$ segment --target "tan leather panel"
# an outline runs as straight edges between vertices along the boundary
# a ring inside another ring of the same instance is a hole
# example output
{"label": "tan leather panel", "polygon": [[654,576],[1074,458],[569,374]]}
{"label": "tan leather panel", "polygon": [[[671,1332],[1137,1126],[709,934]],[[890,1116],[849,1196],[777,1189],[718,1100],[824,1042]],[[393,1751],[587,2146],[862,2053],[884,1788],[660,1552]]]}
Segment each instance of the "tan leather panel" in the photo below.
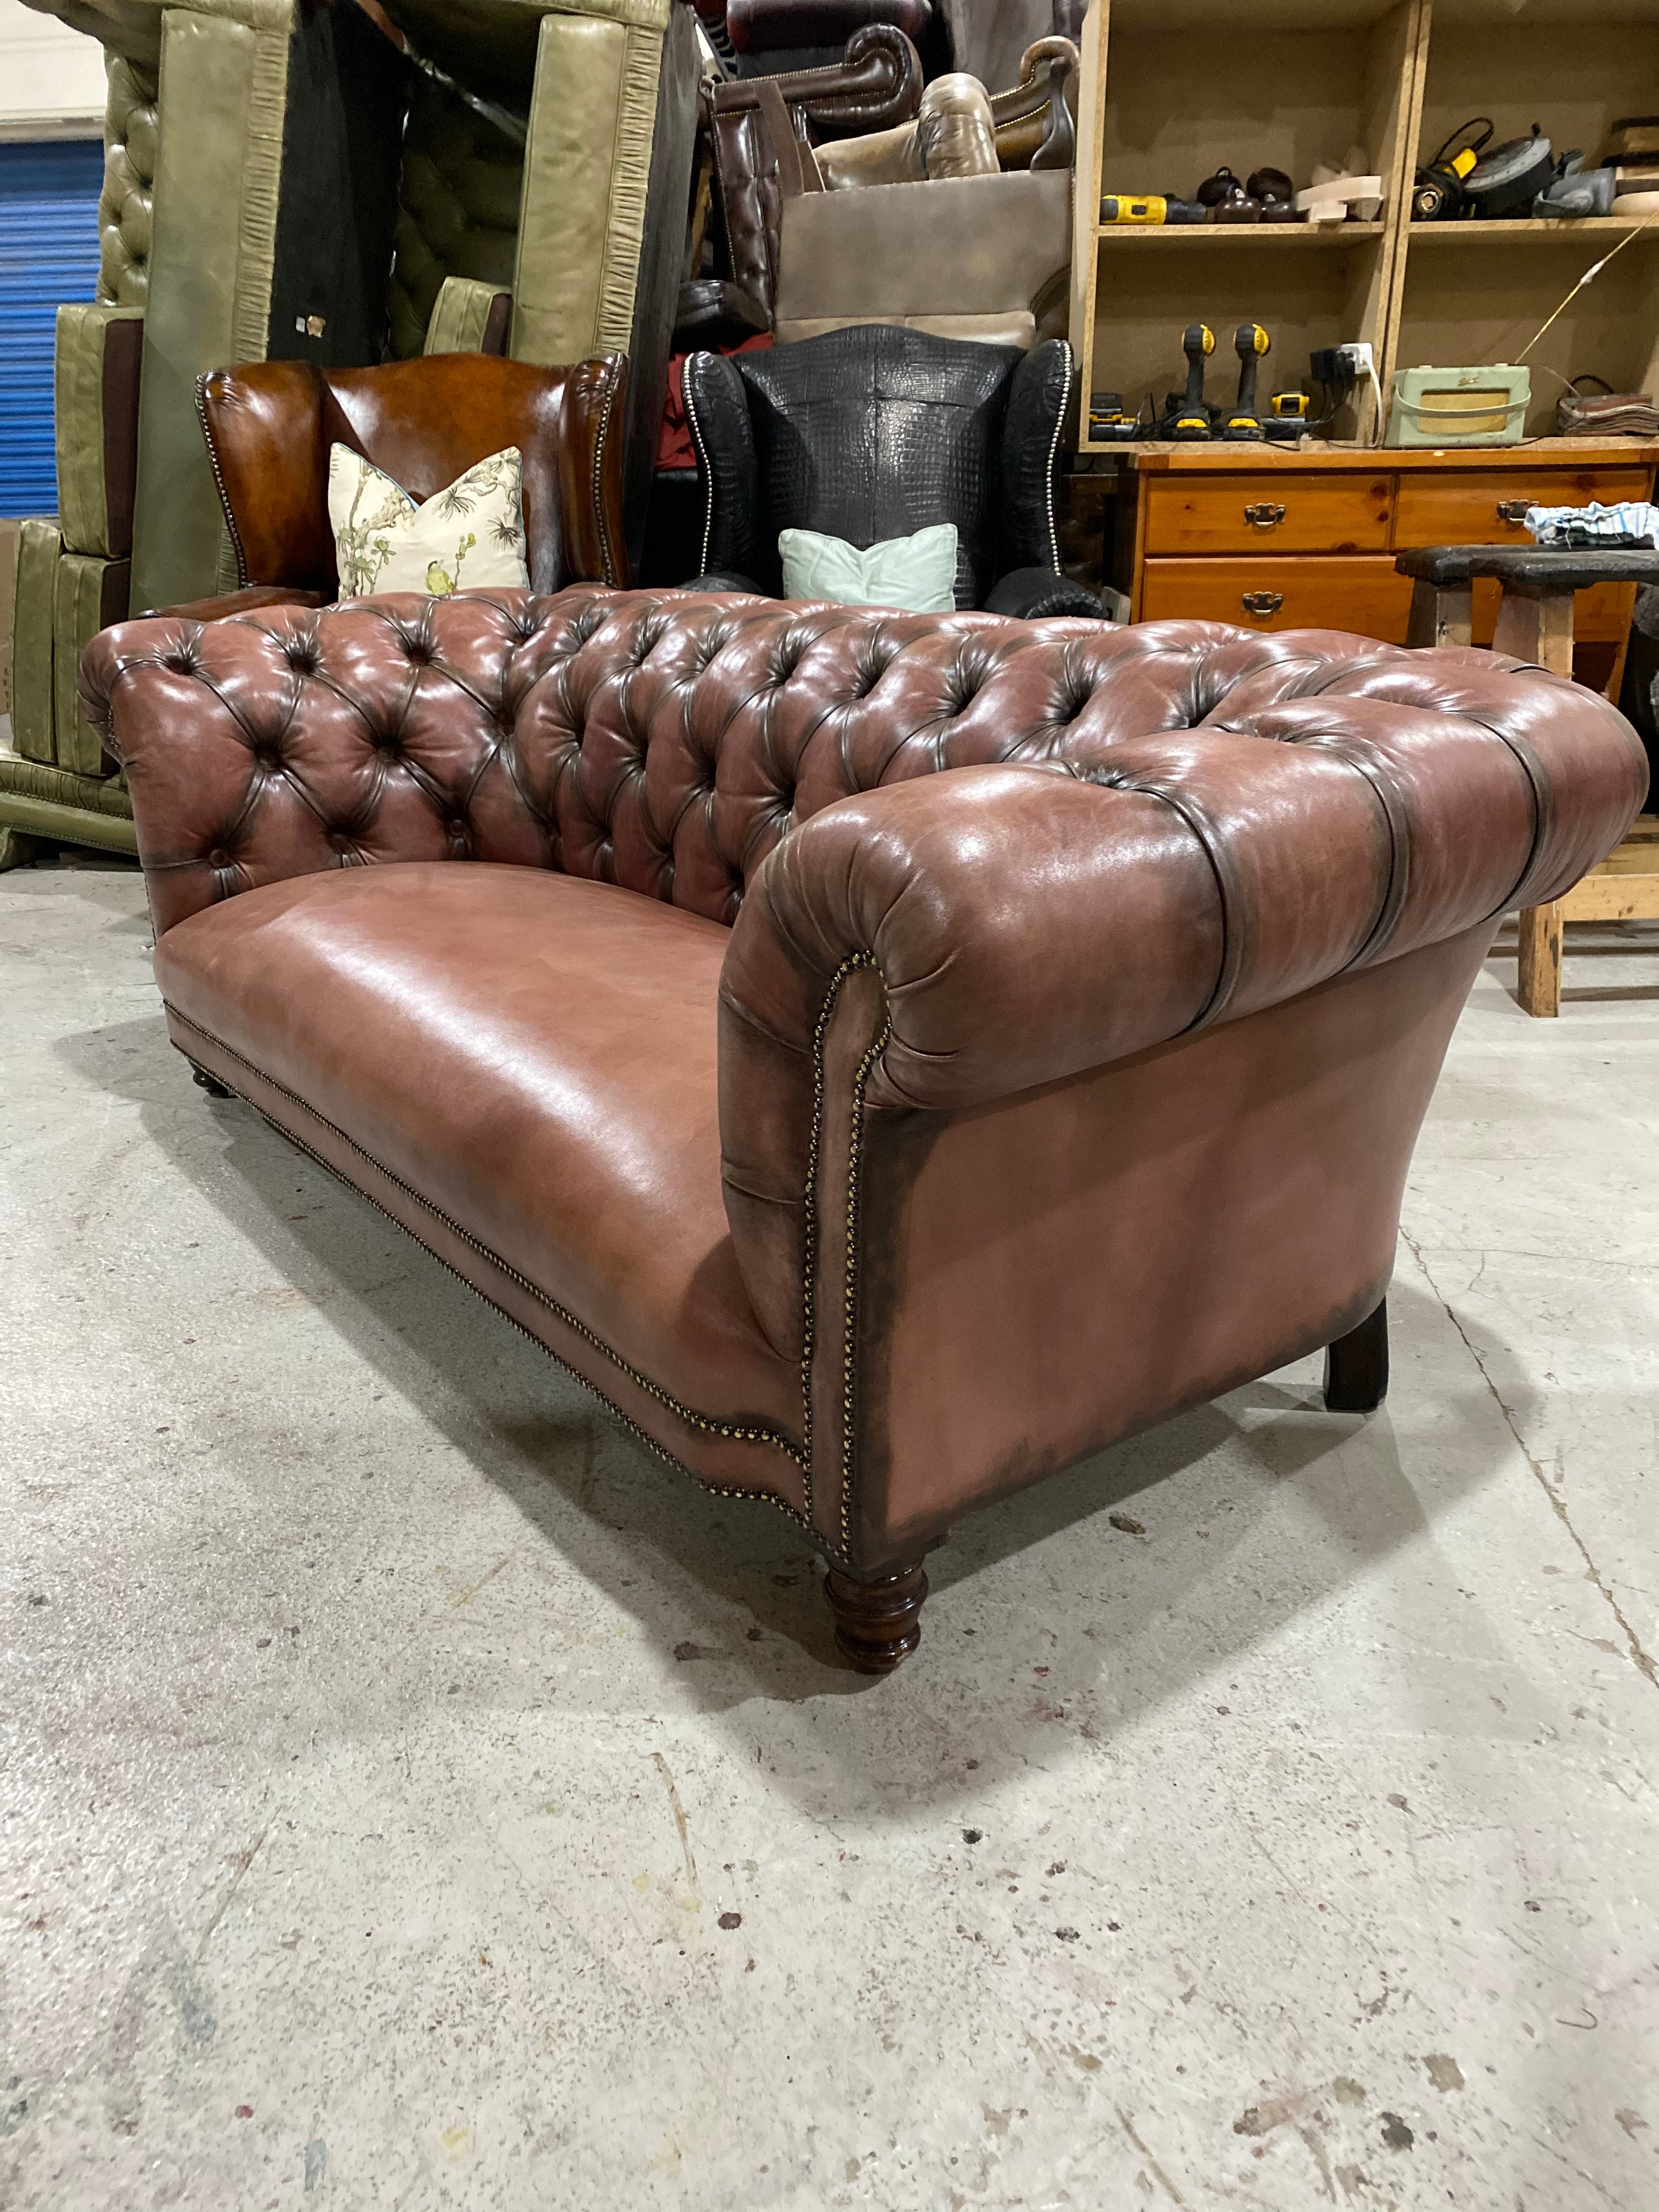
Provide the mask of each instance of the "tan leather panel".
{"label": "tan leather panel", "polygon": [[1374,1308],[1393,1270],[1398,1208],[1412,1150],[1455,1021],[1493,933],[1487,925],[1232,1024],[977,1114],[872,1115],[860,1202],[858,1553],[873,1562],[904,1553],[964,1510],[1333,1340]]}
{"label": "tan leather panel", "polygon": [[733,1256],[718,1171],[715,998],[727,933],[672,908],[540,869],[414,863],[272,883],[182,922],[157,945],[157,977],[170,1008],[308,1105],[664,1389],[693,1407],[800,1431],[798,1373],[772,1353],[754,1322]]}

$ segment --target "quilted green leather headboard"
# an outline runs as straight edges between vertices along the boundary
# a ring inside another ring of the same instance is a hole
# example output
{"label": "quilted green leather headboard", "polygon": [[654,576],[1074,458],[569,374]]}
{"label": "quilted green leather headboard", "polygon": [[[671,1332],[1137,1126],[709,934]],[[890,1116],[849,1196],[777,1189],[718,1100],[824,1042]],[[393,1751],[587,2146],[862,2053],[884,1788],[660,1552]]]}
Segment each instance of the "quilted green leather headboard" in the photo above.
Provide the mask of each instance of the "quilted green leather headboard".
{"label": "quilted green leather headboard", "polygon": [[97,297],[102,302],[126,307],[143,307],[147,296],[153,225],[153,205],[157,143],[157,83],[155,69],[110,52],[106,56],[107,96],[105,131],[105,173],[99,208],[100,266]]}

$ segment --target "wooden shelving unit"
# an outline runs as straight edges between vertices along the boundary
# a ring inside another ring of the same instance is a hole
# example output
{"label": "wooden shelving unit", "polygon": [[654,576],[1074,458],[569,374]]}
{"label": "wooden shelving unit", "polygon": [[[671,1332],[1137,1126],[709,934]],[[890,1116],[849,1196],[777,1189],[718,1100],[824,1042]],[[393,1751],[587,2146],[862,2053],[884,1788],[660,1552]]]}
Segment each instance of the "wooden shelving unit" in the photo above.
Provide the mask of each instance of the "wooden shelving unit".
{"label": "wooden shelving unit", "polygon": [[[1595,373],[1620,390],[1655,390],[1659,374],[1659,222],[1613,217],[1560,222],[1401,222],[1391,340],[1397,366],[1448,366],[1514,360],[1588,266],[1629,238],[1615,260],[1577,298],[1528,356],[1533,395],[1524,428],[1529,439],[1550,434],[1565,378]],[[1659,0],[1421,0],[1411,164],[1431,155],[1449,133],[1474,115],[1490,116],[1497,143],[1540,125],[1558,152],[1578,146],[1595,161],[1617,116],[1659,111]]]}
{"label": "wooden shelving unit", "polygon": [[[1261,366],[1262,391],[1304,383],[1310,351],[1349,339],[1368,339],[1386,380],[1388,328],[1417,82],[1420,0],[1264,0],[1240,8],[1229,0],[1095,0],[1084,25],[1071,329],[1084,390],[1119,389],[1131,411],[1150,391],[1156,404],[1185,378],[1180,332],[1193,319],[1209,323],[1218,340],[1208,389],[1216,399],[1231,395],[1238,372],[1230,341],[1237,324],[1255,319],[1269,328],[1274,351]],[[1385,182],[1382,220],[1336,225],[1103,227],[1097,219],[1101,192],[1168,191],[1190,197],[1201,179],[1224,162],[1243,175],[1259,165],[1279,166],[1304,185],[1319,161],[1340,164],[1357,145]],[[1334,428],[1350,440],[1369,439],[1376,426],[1370,394],[1364,392]],[[1086,410],[1079,426],[1083,452],[1121,451],[1088,440]]]}
{"label": "wooden shelving unit", "polygon": [[[1274,339],[1261,389],[1304,385],[1312,349],[1358,338],[1370,343],[1385,395],[1395,367],[1460,366],[1514,359],[1588,265],[1637,234],[1528,356],[1534,379],[1528,438],[1553,432],[1563,379],[1593,372],[1620,389],[1659,390],[1659,222],[1607,219],[1412,223],[1409,188],[1417,164],[1468,117],[1489,114],[1498,142],[1540,125],[1559,150],[1581,145],[1595,159],[1616,115],[1659,112],[1659,0],[1095,0],[1084,26],[1071,326],[1084,391],[1119,389],[1128,409],[1182,382],[1182,328],[1201,319],[1217,331],[1210,396],[1228,397],[1237,372],[1228,342],[1237,322],[1260,319]],[[1240,173],[1271,163],[1305,184],[1316,161],[1339,162],[1358,144],[1385,182],[1382,220],[1347,225],[1134,228],[1098,224],[1100,192],[1174,190],[1187,197],[1222,161]],[[1367,447],[1380,433],[1369,394],[1362,392],[1332,431],[1334,441]],[[1086,405],[1079,428],[1081,452],[1109,456],[1124,449],[1088,439]]]}

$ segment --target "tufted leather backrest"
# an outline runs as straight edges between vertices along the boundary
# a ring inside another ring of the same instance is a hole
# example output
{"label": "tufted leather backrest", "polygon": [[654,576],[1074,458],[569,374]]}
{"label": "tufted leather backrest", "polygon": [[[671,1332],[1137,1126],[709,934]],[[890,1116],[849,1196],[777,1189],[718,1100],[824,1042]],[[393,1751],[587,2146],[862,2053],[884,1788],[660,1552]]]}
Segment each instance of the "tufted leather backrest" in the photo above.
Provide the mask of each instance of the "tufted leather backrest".
{"label": "tufted leather backrest", "polygon": [[201,419],[237,558],[240,585],[283,585],[332,596],[338,583],[327,497],[330,447],[337,441],[365,455],[418,501],[432,496],[481,459],[511,445],[521,450],[528,569],[532,587],[545,592],[580,579],[620,583],[625,576],[620,491],[627,362],[615,354],[559,368],[472,353],[437,355],[365,369],[325,369],[304,362],[268,362],[210,373],[199,383]]}
{"label": "tufted leather backrest", "polygon": [[[1230,840],[1204,818],[1203,778],[1185,772],[1159,733],[1181,733],[1180,755],[1245,738],[1329,754],[1395,854],[1377,924],[1391,945],[1424,940],[1469,892],[1443,818],[1418,795],[1436,758],[1499,744],[1520,799],[1520,862],[1496,894],[1498,905],[1553,897],[1613,842],[1641,759],[1635,735],[1605,702],[1577,687],[1472,648],[1412,653],[1334,631],[1257,635],[1198,621],[1118,628],[1070,619],[1030,623],[970,612],[943,617],[707,595],[571,588],[557,595],[465,593],[434,601],[404,594],[318,611],[282,608],[210,624],[173,617],[120,625],[95,637],[82,660],[82,694],[88,715],[127,767],[157,932],[215,901],[279,877],[377,860],[471,859],[545,866],[617,884],[730,925],[763,865],[793,825],[848,795],[946,769],[1012,762],[1170,795],[1225,878]],[[1561,776],[1575,778],[1575,807],[1557,816],[1551,791]]]}
{"label": "tufted leather backrest", "polygon": [[524,149],[446,87],[422,76],[413,85],[404,142],[389,297],[392,354],[401,360],[421,355],[441,288],[447,276],[468,277],[509,289],[513,283],[523,185]]}
{"label": "tufted leather backrest", "polygon": [[111,52],[106,58],[107,92],[105,131],[105,172],[99,204],[100,263],[97,296],[100,301],[142,308],[147,299],[158,130],[156,72],[152,69]]}

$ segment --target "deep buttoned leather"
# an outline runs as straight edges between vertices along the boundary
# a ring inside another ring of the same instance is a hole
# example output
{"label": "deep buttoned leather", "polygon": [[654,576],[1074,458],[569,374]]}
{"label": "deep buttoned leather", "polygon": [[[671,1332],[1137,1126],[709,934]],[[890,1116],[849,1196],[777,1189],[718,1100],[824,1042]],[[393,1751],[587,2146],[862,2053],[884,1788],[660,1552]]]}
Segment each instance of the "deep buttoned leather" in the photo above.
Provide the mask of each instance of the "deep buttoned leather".
{"label": "deep buttoned leather", "polygon": [[532,588],[548,592],[574,580],[626,581],[620,498],[627,364],[621,356],[605,356],[567,368],[545,367],[479,354],[441,354],[366,369],[331,369],[301,362],[270,362],[211,372],[201,380],[198,396],[204,428],[236,554],[241,586],[291,586],[332,598],[339,584],[326,499],[330,448],[337,441],[366,456],[418,501],[433,496],[477,461],[511,445],[521,450],[527,562]]}
{"label": "deep buttoned leather", "polygon": [[1042,623],[580,587],[121,624],[87,649],[82,703],[127,770],[174,1041],[403,1222],[618,1409],[649,1444],[718,1487],[769,1497],[860,1572],[902,1559],[965,1509],[1342,1334],[1386,1288],[1410,1151],[1457,1012],[1504,908],[1552,899],[1618,842],[1646,787],[1640,742],[1607,701],[1569,682],[1472,648],[1409,653],[1337,632],[1257,635],[1210,623]]}

